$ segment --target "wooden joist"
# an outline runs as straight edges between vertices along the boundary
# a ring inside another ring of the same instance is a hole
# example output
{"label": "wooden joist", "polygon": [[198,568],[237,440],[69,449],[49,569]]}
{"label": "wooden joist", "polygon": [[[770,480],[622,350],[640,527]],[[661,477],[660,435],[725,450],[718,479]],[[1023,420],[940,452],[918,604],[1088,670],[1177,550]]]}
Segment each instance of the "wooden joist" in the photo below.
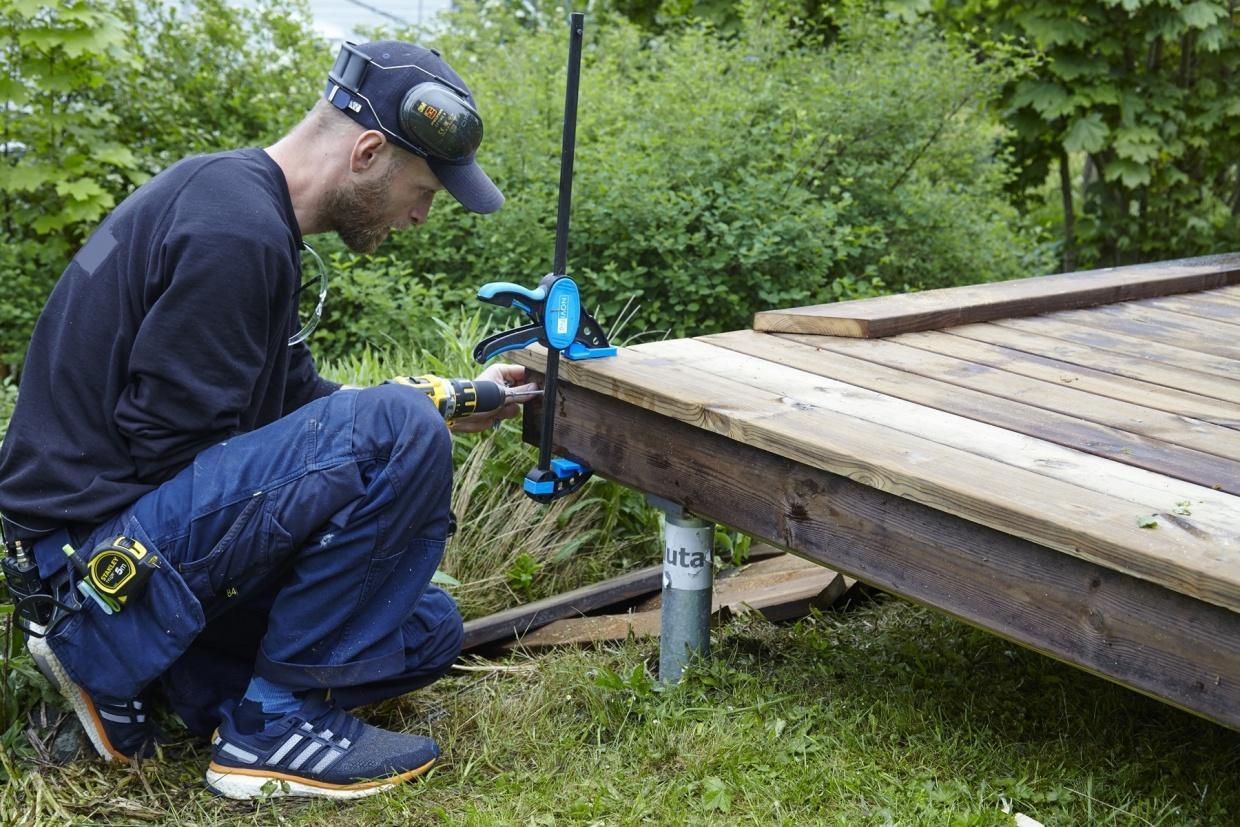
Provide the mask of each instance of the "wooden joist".
{"label": "wooden joist", "polygon": [[[738,614],[757,612],[769,620],[786,620],[807,615],[812,608],[825,609],[845,594],[857,582],[825,568],[817,563],[786,554],[748,565],[729,576],[723,576],[716,580],[712,596],[712,616],[717,621]],[[661,628],[660,596],[656,595],[626,613],[565,618],[542,627],[512,641],[506,648],[527,650],[562,645],[624,640],[631,636],[638,638],[659,637]]]}
{"label": "wooden joist", "polygon": [[1215,256],[941,289],[915,293],[787,309],[764,311],[756,314],[753,326],[755,330],[862,338],[878,338],[909,332],[939,329],[957,325],[1198,291],[1240,284],[1240,253]]}

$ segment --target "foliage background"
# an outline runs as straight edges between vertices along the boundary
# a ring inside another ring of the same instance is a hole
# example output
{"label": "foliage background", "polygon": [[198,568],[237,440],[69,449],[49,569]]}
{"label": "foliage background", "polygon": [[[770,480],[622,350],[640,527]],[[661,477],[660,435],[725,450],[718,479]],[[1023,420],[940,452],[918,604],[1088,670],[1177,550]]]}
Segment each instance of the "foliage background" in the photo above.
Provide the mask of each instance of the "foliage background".
{"label": "foliage background", "polygon": [[[1029,71],[1030,63],[1011,47],[990,46],[981,62],[974,47],[946,37],[930,22],[893,19],[861,4],[845,4],[829,33],[798,25],[794,5],[736,6],[730,28],[690,19],[654,35],[606,6],[593,10],[585,57],[570,263],[605,320],[614,322],[627,305],[636,309],[629,329],[651,335],[743,327],[755,310],[1041,272],[1051,261],[1004,193],[1012,177],[1003,145],[1008,133],[988,108],[1004,87]],[[9,288],[0,325],[0,360],[16,371],[37,312],[61,267],[95,223],[136,185],[184,154],[271,142],[296,122],[313,101],[333,54],[310,30],[300,0],[259,0],[250,8],[209,0],[176,5],[150,0],[44,3],[1,0],[0,19],[10,33],[4,52],[6,88],[2,265]],[[425,321],[461,306],[485,280],[536,281],[549,266],[554,224],[564,60],[558,5],[541,9],[492,1],[464,5],[432,39],[464,73],[482,103],[489,133],[481,160],[510,199],[498,216],[473,216],[443,197],[429,226],[390,240],[377,258],[359,259],[325,238],[336,289],[316,352],[340,358],[360,343],[407,346],[435,340]]]}
{"label": "foliage background", "polygon": [[[1207,0],[1116,0],[995,3],[990,0],[596,0],[589,5],[570,264],[605,321],[629,339],[742,327],[763,308],[1225,250],[1237,241],[1236,10]],[[552,656],[453,679],[372,712],[380,725],[434,734],[450,756],[441,773],[356,809],[236,807],[194,793],[205,754],[201,745],[174,743],[160,763],[130,770],[84,763],[53,769],[37,762],[24,732],[47,690],[7,630],[0,674],[0,821],[220,823],[397,823],[416,820],[546,823],[551,812],[582,823],[682,817],[693,822],[1011,824],[1013,807],[1053,823],[1234,824],[1240,742],[1229,732],[906,603],[882,602],[786,628],[742,620],[720,633],[717,657],[672,691],[650,682],[648,645]],[[316,96],[334,53],[311,29],[303,0],[257,0],[241,7],[219,0],[0,0],[0,84],[5,100],[0,142],[0,440],[17,396],[17,375],[34,320],[65,262],[100,218],[136,186],[183,155],[272,142],[297,122]],[[312,341],[326,374],[363,384],[421,370],[464,375],[472,342],[516,319],[473,309],[473,291],[487,280],[537,281],[551,261],[563,78],[563,6],[551,0],[466,1],[437,33],[387,32],[438,44],[478,94],[489,131],[481,160],[510,198],[498,216],[476,217],[441,198],[427,227],[391,239],[376,257],[354,257],[329,237],[316,242],[334,274],[325,323]],[[532,458],[510,422],[498,431],[456,440],[455,509],[465,518],[443,561],[465,615],[474,616],[654,560],[655,525],[637,494],[600,481],[553,509],[533,508],[514,489]]]}

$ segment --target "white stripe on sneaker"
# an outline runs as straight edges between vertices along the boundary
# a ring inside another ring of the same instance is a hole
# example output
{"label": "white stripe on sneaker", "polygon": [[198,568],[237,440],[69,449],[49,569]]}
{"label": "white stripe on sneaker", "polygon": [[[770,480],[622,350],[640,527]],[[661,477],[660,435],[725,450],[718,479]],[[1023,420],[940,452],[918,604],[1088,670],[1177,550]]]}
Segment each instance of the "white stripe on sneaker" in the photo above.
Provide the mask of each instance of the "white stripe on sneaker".
{"label": "white stripe on sneaker", "polygon": [[270,765],[278,764],[295,746],[303,740],[303,736],[295,733],[287,739],[281,747],[265,762]]}
{"label": "white stripe on sneaker", "polygon": [[102,719],[118,723],[129,724],[133,723],[133,720],[128,716],[117,715],[106,711],[97,706],[96,708],[98,716]]}
{"label": "white stripe on sneaker", "polygon": [[344,753],[342,751],[333,749],[328,752],[310,771],[316,774],[321,773],[324,769]]}
{"label": "white stripe on sneaker", "polygon": [[221,752],[228,754],[246,763],[256,763],[259,757],[253,753],[243,750],[230,743],[225,742],[221,748]]}
{"label": "white stripe on sneaker", "polygon": [[313,754],[322,748],[321,744],[317,742],[312,742],[299,754],[289,766],[290,769],[295,770],[299,769],[305,761],[309,759]]}

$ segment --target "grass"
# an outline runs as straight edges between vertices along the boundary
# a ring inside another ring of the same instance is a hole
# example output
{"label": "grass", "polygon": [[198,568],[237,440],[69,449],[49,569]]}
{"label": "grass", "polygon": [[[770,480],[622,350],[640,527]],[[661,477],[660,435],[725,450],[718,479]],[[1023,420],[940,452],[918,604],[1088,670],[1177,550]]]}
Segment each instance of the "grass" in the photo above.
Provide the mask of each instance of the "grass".
{"label": "grass", "polygon": [[[25,736],[28,720],[46,714],[42,685],[21,653],[5,661],[5,732],[0,744],[0,824],[402,824],[909,824],[1012,825],[1019,811],[1050,825],[1232,825],[1240,821],[1240,736],[916,606],[882,596],[853,608],[782,626],[742,617],[716,633],[713,658],[697,664],[679,686],[664,689],[651,678],[657,647],[644,642],[512,657],[500,664],[472,661],[426,690],[364,710],[364,717],[381,726],[433,735],[445,756],[427,778],[353,804],[276,800],[245,804],[215,800],[201,785],[208,748],[183,738],[140,767],[120,768],[85,759],[61,766],[40,758]],[[469,617],[657,560],[657,529],[635,494],[601,481],[552,508],[537,507],[518,494],[518,480],[534,457],[511,422],[496,432],[456,437],[457,483],[453,503],[462,523],[442,567],[462,583],[452,589]],[[467,354],[449,349],[446,355],[394,350],[323,367],[334,377],[369,384],[399,373],[471,374]],[[446,342],[480,339],[477,320],[466,317],[444,332]]]}
{"label": "grass", "polygon": [[1051,825],[1231,825],[1240,817],[1240,736],[895,598],[880,598],[851,611],[821,615],[787,627],[741,618],[716,634],[714,657],[691,670],[682,685],[663,691],[648,674],[657,651],[646,642],[513,658],[497,666],[478,663],[422,692],[368,709],[367,718],[382,725],[434,735],[444,749],[444,761],[425,779],[353,804],[283,801],[244,804],[215,800],[200,787],[205,747],[180,743],[141,768],[123,769],[87,762],[61,767],[20,764],[0,795],[1,823],[344,824],[911,824],[1011,825],[1017,811]]}

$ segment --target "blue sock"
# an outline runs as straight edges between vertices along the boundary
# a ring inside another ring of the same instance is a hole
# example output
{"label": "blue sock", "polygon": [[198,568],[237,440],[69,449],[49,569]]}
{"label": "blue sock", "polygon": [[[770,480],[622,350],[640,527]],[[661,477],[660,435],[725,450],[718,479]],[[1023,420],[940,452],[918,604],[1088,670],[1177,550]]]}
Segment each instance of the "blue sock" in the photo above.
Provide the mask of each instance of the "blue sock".
{"label": "blue sock", "polygon": [[265,715],[283,715],[299,710],[303,705],[303,700],[295,695],[293,690],[283,685],[269,681],[255,674],[251,680],[245,692],[243,699],[257,703]]}

